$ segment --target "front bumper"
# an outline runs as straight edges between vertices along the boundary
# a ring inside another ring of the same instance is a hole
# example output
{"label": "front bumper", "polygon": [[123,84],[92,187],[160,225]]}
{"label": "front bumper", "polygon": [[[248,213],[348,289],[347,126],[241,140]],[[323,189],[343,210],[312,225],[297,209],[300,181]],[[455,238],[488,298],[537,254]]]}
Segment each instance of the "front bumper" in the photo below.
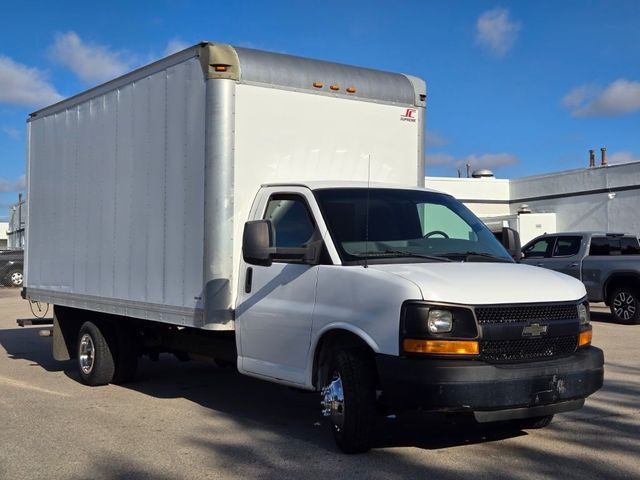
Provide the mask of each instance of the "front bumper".
{"label": "front bumper", "polygon": [[484,415],[485,421],[510,418],[508,414],[498,414],[498,411],[513,410],[513,418],[544,415],[580,408],[583,399],[602,387],[604,372],[604,357],[602,351],[595,347],[588,347],[568,357],[551,360],[514,364],[491,364],[474,360],[411,358],[379,354],[376,359],[383,397],[389,407],[398,409],[421,408],[429,410],[456,412],[495,412],[495,415]]}

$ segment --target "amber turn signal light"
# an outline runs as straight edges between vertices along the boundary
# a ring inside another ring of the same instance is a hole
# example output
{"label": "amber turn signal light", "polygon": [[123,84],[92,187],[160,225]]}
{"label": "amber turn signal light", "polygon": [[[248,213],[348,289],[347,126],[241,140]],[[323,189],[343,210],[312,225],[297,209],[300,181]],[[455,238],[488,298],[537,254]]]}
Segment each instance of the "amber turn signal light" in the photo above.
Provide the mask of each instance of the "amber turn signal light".
{"label": "amber turn signal light", "polygon": [[581,347],[591,344],[592,338],[592,330],[586,330],[588,331],[581,332],[579,336],[579,342],[578,346]]}
{"label": "amber turn signal light", "polygon": [[430,340],[408,339],[404,339],[403,344],[404,351],[408,353],[419,353],[445,355],[479,355],[479,345],[477,341],[440,340]]}
{"label": "amber turn signal light", "polygon": [[227,70],[227,65],[215,65],[214,68],[215,71],[218,72],[226,72]]}

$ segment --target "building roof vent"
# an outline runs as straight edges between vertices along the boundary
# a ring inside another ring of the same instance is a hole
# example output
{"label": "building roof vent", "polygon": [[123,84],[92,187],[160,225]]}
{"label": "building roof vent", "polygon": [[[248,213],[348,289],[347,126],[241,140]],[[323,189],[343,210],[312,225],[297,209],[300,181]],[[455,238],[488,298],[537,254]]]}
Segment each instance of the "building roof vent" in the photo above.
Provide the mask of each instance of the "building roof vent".
{"label": "building roof vent", "polygon": [[473,172],[472,175],[473,178],[495,178],[495,177],[492,171],[488,169],[478,169]]}
{"label": "building roof vent", "polygon": [[521,204],[517,211],[518,214],[529,214],[533,212],[527,204]]}

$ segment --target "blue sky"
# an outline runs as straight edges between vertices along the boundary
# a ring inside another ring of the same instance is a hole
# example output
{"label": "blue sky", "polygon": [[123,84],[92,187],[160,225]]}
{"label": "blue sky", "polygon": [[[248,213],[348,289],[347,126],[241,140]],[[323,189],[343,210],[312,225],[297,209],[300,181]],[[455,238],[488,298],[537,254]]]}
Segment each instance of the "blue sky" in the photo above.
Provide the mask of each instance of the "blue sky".
{"label": "blue sky", "polygon": [[326,1],[321,2],[247,1],[230,2],[174,0],[126,2],[35,2],[3,2],[0,23],[0,219],[24,188],[25,152],[25,121],[29,112],[107,80],[183,46],[208,40],[412,74],[424,78],[428,85],[427,122],[427,175],[452,176],[466,164],[493,169],[498,177],[509,178],[587,166],[588,150],[606,146],[611,162],[640,161],[640,1],[372,1]]}

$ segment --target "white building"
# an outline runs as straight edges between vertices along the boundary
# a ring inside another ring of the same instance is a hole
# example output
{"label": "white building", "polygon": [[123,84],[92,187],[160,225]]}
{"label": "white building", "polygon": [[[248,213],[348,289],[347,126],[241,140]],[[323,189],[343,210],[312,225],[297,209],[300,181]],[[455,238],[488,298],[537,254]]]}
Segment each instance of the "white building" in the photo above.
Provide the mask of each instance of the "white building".
{"label": "white building", "polygon": [[0,222],[0,250],[2,250],[7,249],[8,243],[7,233],[9,228],[9,223],[7,222]]}
{"label": "white building", "polygon": [[13,249],[23,249],[25,244],[25,229],[27,218],[27,214],[26,201],[20,193],[18,203],[11,206],[9,210],[9,222],[5,225],[8,227],[2,230],[5,232],[6,243],[4,248]]}
{"label": "white building", "polygon": [[576,231],[601,231],[640,234],[640,161],[632,163],[600,166],[508,180],[491,177],[469,178],[425,177],[425,187],[449,193],[459,199],[473,211],[491,228],[496,231],[505,226],[516,228],[520,233],[523,244],[538,235],[545,233]]}

